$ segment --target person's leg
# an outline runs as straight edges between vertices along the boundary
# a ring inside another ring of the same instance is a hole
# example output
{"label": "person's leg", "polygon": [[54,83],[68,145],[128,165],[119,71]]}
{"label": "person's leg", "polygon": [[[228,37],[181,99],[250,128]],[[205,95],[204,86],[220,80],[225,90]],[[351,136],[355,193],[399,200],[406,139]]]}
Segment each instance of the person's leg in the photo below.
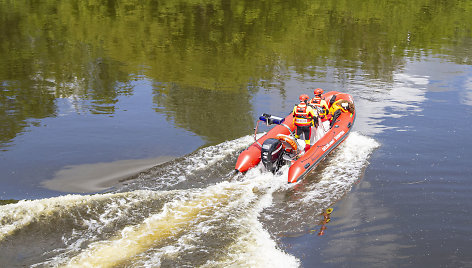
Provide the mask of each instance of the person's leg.
{"label": "person's leg", "polygon": [[302,130],[303,131],[301,127],[300,126],[296,126],[296,129],[295,138],[299,139],[301,134],[302,134]]}
{"label": "person's leg", "polygon": [[305,144],[306,142],[305,148],[305,152],[310,149],[311,145],[310,144],[311,130],[311,126],[307,126],[304,128]]}

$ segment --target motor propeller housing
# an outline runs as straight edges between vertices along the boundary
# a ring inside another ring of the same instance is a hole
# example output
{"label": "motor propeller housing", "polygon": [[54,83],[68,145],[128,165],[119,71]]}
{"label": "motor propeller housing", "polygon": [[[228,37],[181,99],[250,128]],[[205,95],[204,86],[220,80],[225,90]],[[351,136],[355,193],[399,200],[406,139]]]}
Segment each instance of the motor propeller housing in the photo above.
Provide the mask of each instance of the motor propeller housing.
{"label": "motor propeller housing", "polygon": [[266,169],[274,174],[283,164],[283,155],[285,152],[281,141],[273,138],[268,138],[263,144],[261,150],[261,160]]}

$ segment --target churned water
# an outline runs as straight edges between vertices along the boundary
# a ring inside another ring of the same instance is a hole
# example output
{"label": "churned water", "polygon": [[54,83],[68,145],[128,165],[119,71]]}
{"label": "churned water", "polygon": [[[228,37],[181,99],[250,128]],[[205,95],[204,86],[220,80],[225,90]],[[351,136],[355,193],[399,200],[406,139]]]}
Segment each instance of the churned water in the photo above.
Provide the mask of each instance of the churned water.
{"label": "churned water", "polygon": [[[275,175],[264,171],[261,165],[244,175],[232,175],[224,164],[227,158],[234,160],[234,154],[252,142],[252,137],[247,137],[204,148],[190,155],[143,173],[131,183],[113,193],[89,195],[70,195],[39,200],[25,201],[1,207],[0,243],[6,245],[0,256],[2,262],[20,265],[82,267],[113,267],[117,265],[148,266],[189,266],[220,267],[224,266],[275,267],[296,267],[300,265],[299,260],[282,249],[277,241],[277,234],[307,230],[319,218],[319,214],[348,192],[356,181],[360,180],[370,154],[380,145],[372,139],[355,132],[315,172],[308,180],[292,185],[287,184],[287,167]],[[218,170],[223,174],[227,172],[226,180],[215,182],[204,178],[215,176]],[[145,190],[130,190],[130,188],[149,188]],[[319,183],[310,182],[315,178]]]}

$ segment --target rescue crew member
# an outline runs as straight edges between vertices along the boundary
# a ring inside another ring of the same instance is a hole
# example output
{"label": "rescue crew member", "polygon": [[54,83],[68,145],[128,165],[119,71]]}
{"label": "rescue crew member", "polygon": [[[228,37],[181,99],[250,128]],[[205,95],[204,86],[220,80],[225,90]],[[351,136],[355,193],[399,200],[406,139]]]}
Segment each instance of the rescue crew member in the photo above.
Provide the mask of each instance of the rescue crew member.
{"label": "rescue crew member", "polygon": [[320,96],[324,93],[323,89],[319,88],[318,88],[314,90],[314,93],[315,97],[310,100],[309,104],[314,107],[317,108],[318,112],[318,113],[321,117],[322,114],[325,115],[328,113],[329,107],[328,109],[328,104],[325,99]]}
{"label": "rescue crew member", "polygon": [[296,133],[295,138],[299,138],[302,133],[303,133],[306,145],[305,146],[305,152],[311,147],[310,143],[311,133],[311,128],[317,121],[317,112],[313,108],[308,105],[309,96],[305,94],[301,94],[299,98],[300,99],[300,103],[294,107],[293,112],[293,122],[296,127]]}
{"label": "rescue crew member", "polygon": [[329,109],[329,113],[328,116],[331,120],[330,127],[332,127],[336,121],[339,116],[340,116],[342,112],[347,112],[354,113],[355,109],[354,104],[351,102],[347,100],[340,99],[340,100],[334,102]]}
{"label": "rescue crew member", "polygon": [[325,92],[320,88],[315,88],[314,93],[315,97],[310,100],[309,105],[316,109],[318,113],[318,116],[321,122],[322,128],[318,128],[317,131],[318,138],[321,138],[329,129],[329,120],[327,116],[329,111],[329,107],[327,101],[321,95]]}

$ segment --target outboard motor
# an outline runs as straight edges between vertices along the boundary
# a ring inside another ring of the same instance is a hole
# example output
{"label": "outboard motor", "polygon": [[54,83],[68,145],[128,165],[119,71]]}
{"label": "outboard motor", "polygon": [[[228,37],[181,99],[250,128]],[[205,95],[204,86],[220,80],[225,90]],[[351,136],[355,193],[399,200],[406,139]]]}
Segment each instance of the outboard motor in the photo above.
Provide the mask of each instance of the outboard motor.
{"label": "outboard motor", "polygon": [[261,160],[266,169],[274,173],[282,166],[283,162],[283,155],[285,151],[283,148],[281,140],[270,138],[265,140],[262,146],[261,151]]}

